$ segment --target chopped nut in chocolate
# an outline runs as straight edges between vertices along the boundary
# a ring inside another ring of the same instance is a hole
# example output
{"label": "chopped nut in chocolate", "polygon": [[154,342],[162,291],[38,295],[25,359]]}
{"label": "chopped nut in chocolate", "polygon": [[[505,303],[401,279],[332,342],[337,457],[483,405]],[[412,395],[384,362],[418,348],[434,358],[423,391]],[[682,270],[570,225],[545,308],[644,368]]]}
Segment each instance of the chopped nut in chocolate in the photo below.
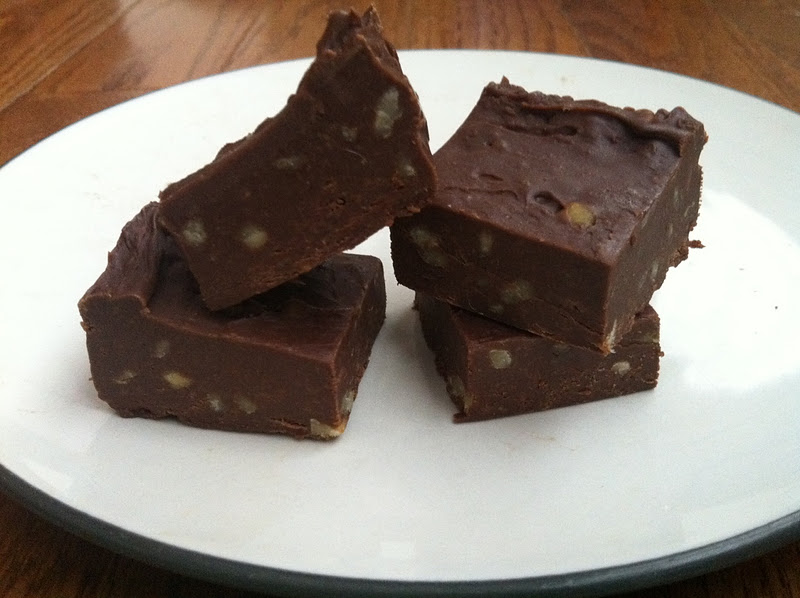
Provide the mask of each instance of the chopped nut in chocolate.
{"label": "chopped nut in chocolate", "polygon": [[403,285],[502,322],[563,342],[610,353],[664,280],[668,269],[685,259],[700,205],[701,169],[697,160],[706,140],[704,126],[680,108],[655,112],[615,108],[597,101],[530,93],[505,80],[487,85],[471,114],[434,157],[440,183],[434,200],[415,215],[396,219],[391,231],[393,264],[397,279]]}
{"label": "chopped nut in chocolate", "polygon": [[633,327],[619,342],[615,353],[607,355],[585,348],[564,345],[508,326],[445,303],[417,292],[415,301],[426,342],[434,352],[437,369],[447,382],[447,392],[459,410],[453,418],[457,422],[484,420],[562,407],[639,392],[656,386],[659,373],[660,348],[659,343],[659,318],[650,305],[634,319]]}
{"label": "chopped nut in chocolate", "polygon": [[210,312],[200,299],[196,284],[172,238],[156,226],[157,203],[151,203],[125,226],[115,249],[110,253],[107,269],[79,302],[94,384],[100,397],[121,415],[153,418],[174,417],[193,426],[239,431],[283,433],[297,437],[334,438],[344,431],[374,341],[385,317],[385,292],[382,264],[378,257],[338,254],[296,279],[227,310]]}
{"label": "chopped nut in chocolate", "polygon": [[177,244],[197,280],[203,300],[212,310],[228,307],[305,273],[332,255],[351,248],[400,216],[415,212],[430,199],[435,186],[435,175],[428,145],[427,125],[416,95],[402,71],[395,49],[384,39],[377,13],[371,8],[361,17],[353,12],[334,12],[318,45],[316,58],[281,112],[261,123],[250,136],[224,147],[210,164],[161,191],[160,224],[175,237]]}

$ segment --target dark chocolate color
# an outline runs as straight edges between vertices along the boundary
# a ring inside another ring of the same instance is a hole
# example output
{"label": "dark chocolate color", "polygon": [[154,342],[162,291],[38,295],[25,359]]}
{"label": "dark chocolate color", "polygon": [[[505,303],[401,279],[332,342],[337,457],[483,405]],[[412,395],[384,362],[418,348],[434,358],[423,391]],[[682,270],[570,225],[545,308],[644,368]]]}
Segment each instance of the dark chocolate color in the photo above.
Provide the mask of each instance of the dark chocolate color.
{"label": "dark chocolate color", "polygon": [[570,344],[610,351],[664,280],[668,268],[685,259],[700,203],[701,171],[697,161],[706,138],[703,126],[680,108],[655,112],[616,108],[594,101],[530,93],[505,81],[487,86],[469,117],[434,157],[440,183],[434,201],[415,216],[397,219],[392,228],[392,254],[397,280],[402,284],[499,321]]}
{"label": "dark chocolate color", "polygon": [[161,194],[161,223],[175,238],[199,284],[204,301],[212,310],[227,307],[306,272],[332,255],[355,246],[399,216],[416,212],[430,197],[436,183],[428,143],[427,125],[416,95],[403,74],[394,49],[383,37],[377,14],[371,8],[361,18],[353,12],[333,12],[317,48],[317,56],[281,113],[263,122],[252,134],[223,148],[214,161],[183,180],[168,186]]}
{"label": "dark chocolate color", "polygon": [[283,433],[298,437],[331,438],[342,434],[374,341],[385,317],[385,290],[382,265],[378,258],[341,253],[296,279],[227,310],[212,312],[204,306],[193,278],[170,236],[156,226],[157,203],[151,203],[126,225],[114,250],[109,254],[108,267],[79,302],[88,347],[93,381],[100,397],[121,415],[154,418],[173,416],[192,426],[240,431]]}
{"label": "dark chocolate color", "polygon": [[560,343],[516,329],[418,293],[415,300],[427,345],[433,350],[438,371],[447,382],[447,392],[460,411],[453,416],[456,422],[483,420],[561,407],[629,394],[653,388],[657,383],[661,353],[659,343],[659,318],[650,305],[635,318],[632,328],[618,343],[614,354],[604,355],[596,351]]}

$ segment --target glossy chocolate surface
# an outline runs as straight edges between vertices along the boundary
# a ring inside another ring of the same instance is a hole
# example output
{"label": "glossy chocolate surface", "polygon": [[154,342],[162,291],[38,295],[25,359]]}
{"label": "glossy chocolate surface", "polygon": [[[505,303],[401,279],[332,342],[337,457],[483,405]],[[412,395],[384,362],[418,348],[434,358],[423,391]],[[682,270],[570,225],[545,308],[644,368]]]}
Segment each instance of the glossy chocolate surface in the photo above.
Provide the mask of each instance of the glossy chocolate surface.
{"label": "glossy chocolate surface", "polygon": [[429,148],[427,125],[416,95],[400,67],[394,48],[383,37],[377,14],[372,8],[361,17],[353,12],[333,12],[317,48],[317,56],[282,112],[260,124],[252,134],[223,148],[213,162],[162,191],[160,224],[174,236],[200,286],[202,297],[211,310],[228,307],[304,273],[330,256],[353,247],[393,221],[396,216],[413,213],[430,198],[436,182]]}
{"label": "glossy chocolate surface", "polygon": [[658,381],[660,354],[658,314],[649,306],[635,317],[632,329],[618,342],[615,354],[603,355],[596,351],[560,343],[516,329],[418,293],[415,302],[427,344],[433,350],[438,371],[446,381],[447,392],[459,411],[453,416],[456,422],[483,420],[574,405],[633,393],[654,388]]}
{"label": "glossy chocolate surface", "polygon": [[505,81],[487,86],[475,108],[451,139],[434,155],[440,183],[434,201],[418,214],[397,220],[392,228],[392,258],[399,283],[502,322],[564,342],[609,352],[663,282],[668,269],[686,258],[700,203],[701,173],[698,158],[706,139],[703,126],[680,108],[655,112],[616,108],[597,102],[528,92]]}
{"label": "glossy chocolate surface", "polygon": [[385,290],[382,265],[377,257],[339,254],[291,282],[225,310],[212,312],[203,305],[194,279],[170,236],[156,226],[158,203],[151,203],[126,225],[114,250],[109,255],[108,267],[78,303],[86,332],[93,381],[100,397],[122,416],[156,418],[171,416],[193,426],[240,431],[283,433],[298,437],[334,438],[343,432],[374,342],[385,316]]}

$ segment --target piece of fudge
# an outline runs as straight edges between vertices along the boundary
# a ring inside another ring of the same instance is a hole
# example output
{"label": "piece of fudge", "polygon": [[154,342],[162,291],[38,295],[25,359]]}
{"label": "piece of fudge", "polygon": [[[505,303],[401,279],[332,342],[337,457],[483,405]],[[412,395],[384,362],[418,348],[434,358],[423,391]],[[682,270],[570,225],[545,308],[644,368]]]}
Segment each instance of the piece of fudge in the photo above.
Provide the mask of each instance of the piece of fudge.
{"label": "piece of fudge", "polygon": [[696,222],[700,202],[701,174],[698,158],[707,136],[702,125],[679,107],[669,112],[612,108],[604,103],[528,92],[505,81],[487,85],[471,114],[434,157],[440,182],[434,201],[414,216],[397,219],[391,229],[392,255],[396,277],[401,284],[485,316],[563,342],[610,352],[663,281],[668,269],[688,256],[689,234]]}
{"label": "piece of fudge", "polygon": [[453,416],[456,422],[476,421],[545,410],[629,394],[653,388],[657,385],[661,352],[659,342],[659,317],[649,305],[635,317],[632,329],[618,342],[615,354],[604,355],[594,350],[564,344],[508,326],[445,303],[417,292],[415,301],[426,342],[434,353],[437,369],[445,380],[448,394],[460,411]]}
{"label": "piece of fudge", "polygon": [[381,260],[374,257],[348,254],[337,255],[298,278],[229,309],[212,312],[202,303],[195,281],[170,236],[156,226],[157,203],[152,202],[124,227],[117,245],[109,255],[107,268],[78,304],[86,333],[92,378],[99,396],[122,416],[154,418],[172,417],[194,426],[235,431],[284,433],[295,437],[332,438],[343,433],[375,339],[385,317],[385,290]]}
{"label": "piece of fudge", "polygon": [[214,161],[179,182],[171,184],[161,192],[160,224],[173,235],[198,282],[204,301],[211,310],[227,307],[306,272],[332,255],[355,246],[399,216],[415,212],[431,197],[435,184],[435,174],[428,144],[428,128],[416,95],[400,67],[395,49],[383,38],[378,16],[372,8],[361,17],[353,12],[334,12],[317,47],[317,56],[281,112],[263,122],[248,136],[223,148]]}

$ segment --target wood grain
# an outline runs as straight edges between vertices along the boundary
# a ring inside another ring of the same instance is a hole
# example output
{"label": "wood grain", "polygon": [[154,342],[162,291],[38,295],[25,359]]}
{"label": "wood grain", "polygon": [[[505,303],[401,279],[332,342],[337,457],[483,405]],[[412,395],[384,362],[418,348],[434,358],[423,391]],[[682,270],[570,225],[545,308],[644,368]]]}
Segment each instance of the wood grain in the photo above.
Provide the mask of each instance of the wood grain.
{"label": "wood grain", "polygon": [[[339,2],[303,0],[0,0],[0,165],[48,135],[92,113],[147,92],[204,76],[258,64],[311,56],[328,11],[342,6]],[[467,48],[523,50],[605,58],[663,69],[729,86],[800,112],[800,0],[676,0],[671,2],[591,0],[375,0],[388,35],[398,48]],[[122,597],[215,596],[243,598],[252,594],[183,577],[112,553],[56,528],[0,493],[0,597],[9,598],[52,596],[63,598],[106,596]],[[800,597],[800,542],[738,565],[692,579],[625,595],[629,598]],[[363,11],[369,2],[356,0],[345,3]]]}
{"label": "wood grain", "polygon": [[[263,63],[311,56],[326,14],[340,5],[334,1],[262,2],[251,0],[129,0],[115,4],[79,0],[68,17],[63,14],[72,3],[17,0],[0,9],[0,37],[11,49],[0,70],[0,132],[0,165],[52,132],[94,112],[146,92],[207,75]],[[668,3],[567,0],[550,2],[467,0],[461,2],[409,0],[376,2],[387,31],[398,48],[466,48],[523,50],[600,57],[668,70],[730,86],[800,111],[800,3],[736,0],[724,3],[683,0]],[[28,15],[28,5],[48,18],[38,20]],[[369,4],[362,0],[353,5],[361,11]],[[10,59],[27,57],[17,63]]]}
{"label": "wood grain", "polygon": [[0,65],[0,111],[30,89],[94,39],[100,32],[104,31],[134,0],[122,0],[115,6],[105,3],[97,3],[92,0],[78,0],[68,3],[62,3],[45,0],[28,1],[17,0],[0,4],[0,39],[3,53]]}

